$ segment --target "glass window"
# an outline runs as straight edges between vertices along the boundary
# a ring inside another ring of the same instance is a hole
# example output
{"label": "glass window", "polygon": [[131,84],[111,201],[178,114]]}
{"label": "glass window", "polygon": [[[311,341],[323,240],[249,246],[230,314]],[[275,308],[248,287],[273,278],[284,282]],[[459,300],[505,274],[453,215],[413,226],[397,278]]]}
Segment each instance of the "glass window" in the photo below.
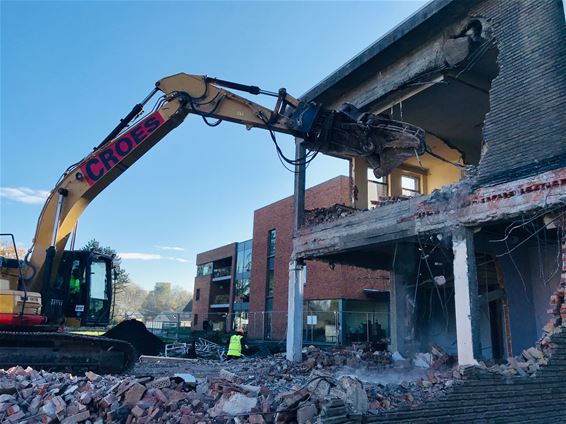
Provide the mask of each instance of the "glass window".
{"label": "glass window", "polygon": [[379,343],[384,341],[389,335],[389,311],[388,302],[382,301],[346,300],[345,304],[343,329],[344,333],[344,342],[348,343],[357,342],[369,342]]}
{"label": "glass window", "polygon": [[91,267],[91,283],[90,292],[91,298],[103,300],[107,300],[108,299],[106,291],[107,280],[106,277],[106,262],[92,262]]}
{"label": "glass window", "polygon": [[236,313],[234,318],[233,327],[234,329],[239,328],[241,328],[247,331],[249,327],[249,316],[248,312],[244,311],[241,311]]}
{"label": "glass window", "polygon": [[274,282],[274,270],[268,270],[267,281],[267,292],[266,296],[273,296]]}
{"label": "glass window", "polygon": [[212,272],[212,264],[211,262],[209,263],[202,264],[197,266],[197,276],[203,276],[210,275]]}
{"label": "glass window", "polygon": [[244,254],[245,250],[239,248],[237,253],[236,268],[236,275],[241,274],[244,272]]}
{"label": "glass window", "polygon": [[107,282],[107,269],[106,262],[102,261],[92,261],[90,268],[90,272],[91,276],[90,281],[90,296],[88,314],[88,319],[98,320],[103,319],[103,315],[108,304]]}
{"label": "glass window", "polygon": [[250,249],[246,249],[243,264],[244,272],[251,272],[252,260],[252,250]]}
{"label": "glass window", "polygon": [[200,288],[197,288],[195,294],[195,299],[197,302],[200,298]]}
{"label": "glass window", "polygon": [[338,335],[338,322],[339,300],[335,299],[323,300],[305,301],[304,306],[303,337],[305,341],[311,342],[336,343]]}
{"label": "glass window", "polygon": [[273,256],[275,255],[276,247],[276,229],[273,229],[269,231],[268,236],[268,257]]}
{"label": "glass window", "polygon": [[198,314],[194,314],[193,319],[193,325],[196,326],[198,325]]}
{"label": "glass window", "polygon": [[402,195],[407,196],[414,196],[420,193],[420,178],[416,176],[402,175],[401,177],[401,181]]}
{"label": "glass window", "polygon": [[235,287],[234,300],[235,303],[249,302],[250,288],[250,279],[243,278],[241,279],[237,279],[235,283]]}
{"label": "glass window", "polygon": [[375,207],[379,202],[381,198],[389,196],[388,183],[387,177],[376,178],[374,174],[372,169],[368,169],[368,203],[370,207]]}

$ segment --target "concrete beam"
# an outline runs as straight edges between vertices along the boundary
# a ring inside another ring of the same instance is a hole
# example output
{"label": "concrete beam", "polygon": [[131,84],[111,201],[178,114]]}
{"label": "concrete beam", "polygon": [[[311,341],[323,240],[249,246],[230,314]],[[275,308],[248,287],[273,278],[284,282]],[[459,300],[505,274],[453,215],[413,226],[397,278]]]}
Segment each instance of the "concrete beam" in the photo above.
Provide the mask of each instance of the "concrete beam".
{"label": "concrete beam", "polygon": [[303,315],[303,300],[304,296],[303,275],[303,264],[297,261],[291,261],[289,264],[289,279],[288,302],[288,320],[287,329],[286,352],[286,359],[292,362],[300,362],[302,358]]}
{"label": "concrete beam", "polygon": [[457,342],[458,358],[459,365],[477,365],[477,359],[481,359],[481,349],[479,333],[479,321],[478,290],[474,247],[473,240],[473,231],[468,228],[459,226],[452,230],[452,239],[454,258],[453,265],[455,293],[455,307]]}
{"label": "concrete beam", "polygon": [[329,222],[302,228],[293,240],[294,254],[304,259],[310,259],[351,252],[361,249],[407,238],[420,234],[445,231],[458,225],[475,226],[490,222],[508,220],[539,209],[549,208],[566,202],[566,167],[503,184],[478,188],[466,195],[466,182],[444,188],[431,195],[422,195],[402,202],[384,206],[355,214]]}

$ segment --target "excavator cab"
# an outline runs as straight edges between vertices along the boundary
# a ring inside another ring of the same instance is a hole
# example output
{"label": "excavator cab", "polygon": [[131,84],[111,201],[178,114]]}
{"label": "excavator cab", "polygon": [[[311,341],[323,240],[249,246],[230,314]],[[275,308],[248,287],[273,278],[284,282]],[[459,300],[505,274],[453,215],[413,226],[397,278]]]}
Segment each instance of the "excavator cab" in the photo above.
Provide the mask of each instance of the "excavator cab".
{"label": "excavator cab", "polygon": [[62,259],[55,279],[42,289],[43,312],[49,323],[65,324],[67,326],[84,326],[91,327],[108,325],[110,321],[110,313],[112,294],[113,257],[95,252],[87,251],[64,251]]}

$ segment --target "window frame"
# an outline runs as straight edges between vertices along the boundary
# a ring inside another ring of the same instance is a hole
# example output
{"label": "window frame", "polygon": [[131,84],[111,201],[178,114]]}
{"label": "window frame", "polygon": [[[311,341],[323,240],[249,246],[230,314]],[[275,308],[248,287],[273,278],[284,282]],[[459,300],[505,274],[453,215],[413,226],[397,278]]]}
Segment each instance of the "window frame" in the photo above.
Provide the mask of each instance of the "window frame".
{"label": "window frame", "polygon": [[[400,176],[400,180],[399,184],[401,191],[401,196],[413,197],[422,194],[422,176],[412,173],[407,172],[403,172]],[[416,189],[407,188],[403,186],[403,178],[411,179],[415,181],[415,185]],[[412,194],[407,194],[407,192],[410,193]]]}

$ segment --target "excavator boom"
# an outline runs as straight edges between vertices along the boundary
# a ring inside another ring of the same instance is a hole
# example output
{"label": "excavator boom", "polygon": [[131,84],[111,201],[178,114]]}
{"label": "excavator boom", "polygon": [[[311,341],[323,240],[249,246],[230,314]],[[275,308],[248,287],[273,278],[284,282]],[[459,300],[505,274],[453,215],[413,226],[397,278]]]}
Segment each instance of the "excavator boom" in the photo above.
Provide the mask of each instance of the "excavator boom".
{"label": "excavator boom", "polygon": [[[329,110],[318,104],[300,101],[281,89],[276,93],[265,91],[257,87],[201,76],[181,73],[159,80],[149,95],[129,113],[113,131],[87,156],[67,169],[49,196],[39,217],[32,248],[22,276],[21,270],[8,269],[1,276],[8,276],[13,297],[23,299],[22,311],[11,311],[23,322],[26,317],[24,307],[31,297],[43,296],[42,304],[59,305],[64,301],[47,295],[56,281],[66,243],[83,211],[93,199],[190,114],[200,115],[208,125],[216,126],[223,120],[243,125],[248,129],[261,128],[269,131],[275,143],[275,133],[289,134],[299,139],[310,152],[327,154],[345,158],[364,156],[378,177],[385,175],[410,156],[424,151],[424,132],[419,128],[383,117],[361,112],[352,105],[345,104],[340,110]],[[228,89],[277,97],[275,108],[269,109],[234,93]],[[50,337],[37,334],[44,352],[57,352],[67,345],[69,352],[76,348],[74,341],[62,335],[52,339],[61,343],[52,349],[43,345]],[[142,116],[144,105],[158,92],[162,93],[153,110]],[[120,344],[124,357],[129,358],[134,350]],[[5,333],[4,346],[7,340],[22,340],[16,336]],[[306,157],[289,162],[294,165],[306,164]],[[101,339],[100,350],[109,349]],[[0,359],[6,357],[0,349]],[[30,350],[30,358],[35,356]]]}

